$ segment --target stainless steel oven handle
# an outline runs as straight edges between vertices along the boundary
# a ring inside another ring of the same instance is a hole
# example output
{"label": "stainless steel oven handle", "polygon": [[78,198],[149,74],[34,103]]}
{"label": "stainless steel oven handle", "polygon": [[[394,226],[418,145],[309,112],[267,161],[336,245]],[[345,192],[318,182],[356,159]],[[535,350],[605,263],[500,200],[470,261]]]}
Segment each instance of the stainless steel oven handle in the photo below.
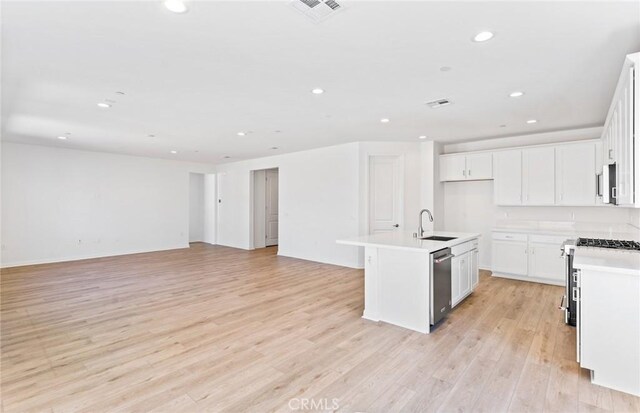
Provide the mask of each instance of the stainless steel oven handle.
{"label": "stainless steel oven handle", "polygon": [[563,295],[561,299],[561,302],[559,306],[558,307],[559,310],[566,310],[566,307],[563,305],[566,298],[566,295]]}
{"label": "stainless steel oven handle", "polygon": [[449,254],[445,256],[435,259],[434,258],[434,263],[441,263],[450,259],[456,256],[453,254]]}

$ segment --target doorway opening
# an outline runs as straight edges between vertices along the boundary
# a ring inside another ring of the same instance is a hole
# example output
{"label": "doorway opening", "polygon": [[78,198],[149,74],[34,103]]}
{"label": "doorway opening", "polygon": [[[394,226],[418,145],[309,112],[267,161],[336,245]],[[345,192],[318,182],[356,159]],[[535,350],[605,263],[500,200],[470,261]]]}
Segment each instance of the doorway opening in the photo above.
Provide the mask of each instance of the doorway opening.
{"label": "doorway opening", "polygon": [[216,244],[216,174],[189,173],[189,217],[188,240],[189,244],[202,242],[212,244]]}
{"label": "doorway opening", "polygon": [[252,171],[252,210],[252,248],[255,249],[269,247],[278,245],[279,227],[279,172],[277,167],[272,169],[258,170]]}
{"label": "doorway opening", "polygon": [[189,176],[189,243],[202,242],[204,239],[204,220],[205,216],[204,209],[204,174],[190,173]]}

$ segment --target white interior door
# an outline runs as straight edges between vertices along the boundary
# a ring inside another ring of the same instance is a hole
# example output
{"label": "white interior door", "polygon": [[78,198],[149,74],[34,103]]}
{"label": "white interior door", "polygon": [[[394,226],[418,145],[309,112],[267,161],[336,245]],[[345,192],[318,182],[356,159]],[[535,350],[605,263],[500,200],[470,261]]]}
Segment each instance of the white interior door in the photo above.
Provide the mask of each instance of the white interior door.
{"label": "white interior door", "polygon": [[369,159],[369,233],[387,232],[396,230],[402,226],[402,200],[403,195],[402,184],[403,180],[402,159],[400,156],[371,156]]}
{"label": "white interior door", "polygon": [[265,222],[266,242],[266,246],[278,245],[278,170],[266,170],[266,184],[265,193],[266,197],[265,208],[266,213]]}

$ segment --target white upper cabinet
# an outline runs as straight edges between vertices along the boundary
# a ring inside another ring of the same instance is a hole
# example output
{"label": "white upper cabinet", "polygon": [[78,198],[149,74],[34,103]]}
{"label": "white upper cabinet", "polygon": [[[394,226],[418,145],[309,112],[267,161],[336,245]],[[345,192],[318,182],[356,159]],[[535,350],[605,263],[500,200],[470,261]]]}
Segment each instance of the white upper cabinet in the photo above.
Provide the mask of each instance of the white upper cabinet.
{"label": "white upper cabinet", "polygon": [[486,180],[493,178],[492,153],[488,152],[487,153],[457,154],[444,155],[440,156],[440,181]]}
{"label": "white upper cabinet", "polygon": [[463,155],[451,155],[447,156],[440,156],[440,181],[458,181],[466,179],[466,157]]}
{"label": "white upper cabinet", "polygon": [[626,57],[607,118],[602,135],[602,141],[604,149],[603,158],[604,164],[616,164],[616,183],[615,196],[617,205],[626,206],[635,206],[640,207],[640,186],[637,181],[640,177],[639,167],[634,163],[634,155],[636,163],[640,152],[637,135],[640,121],[640,80],[636,79],[640,62],[640,52]]}
{"label": "white upper cabinet", "polygon": [[615,192],[616,204],[620,206],[630,206],[640,207],[640,138],[640,81],[638,74],[640,70],[640,52],[626,56],[624,64],[606,120],[602,136],[603,155],[602,159],[605,164],[616,164],[616,185]]}
{"label": "white upper cabinet", "polygon": [[596,205],[596,187],[597,183],[596,158],[596,144],[592,142],[564,145],[556,147],[556,203],[560,205],[571,205],[575,206],[586,205]]}
{"label": "white upper cabinet", "polygon": [[555,147],[541,147],[539,148],[524,149],[522,153],[523,165],[523,204],[528,205],[555,205]]}
{"label": "white upper cabinet", "polygon": [[493,159],[492,153],[488,153],[480,153],[470,154],[466,156],[467,173],[466,178],[469,180],[480,180],[493,179]]}
{"label": "white upper cabinet", "polygon": [[494,186],[494,200],[497,205],[522,205],[522,150],[509,150],[494,153],[494,175],[495,179]]}

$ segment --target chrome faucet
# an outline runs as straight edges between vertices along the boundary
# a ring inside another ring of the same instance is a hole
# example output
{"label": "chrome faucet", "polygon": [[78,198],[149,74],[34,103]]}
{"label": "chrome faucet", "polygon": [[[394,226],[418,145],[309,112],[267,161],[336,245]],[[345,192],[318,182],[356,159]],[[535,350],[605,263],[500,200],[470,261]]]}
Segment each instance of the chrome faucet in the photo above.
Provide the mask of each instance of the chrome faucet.
{"label": "chrome faucet", "polygon": [[433,222],[433,218],[432,214],[429,209],[425,209],[420,210],[419,217],[419,224],[417,233],[417,237],[419,238],[423,237],[425,231],[424,230],[422,225],[423,219],[423,214],[425,211],[428,215],[430,222]]}

